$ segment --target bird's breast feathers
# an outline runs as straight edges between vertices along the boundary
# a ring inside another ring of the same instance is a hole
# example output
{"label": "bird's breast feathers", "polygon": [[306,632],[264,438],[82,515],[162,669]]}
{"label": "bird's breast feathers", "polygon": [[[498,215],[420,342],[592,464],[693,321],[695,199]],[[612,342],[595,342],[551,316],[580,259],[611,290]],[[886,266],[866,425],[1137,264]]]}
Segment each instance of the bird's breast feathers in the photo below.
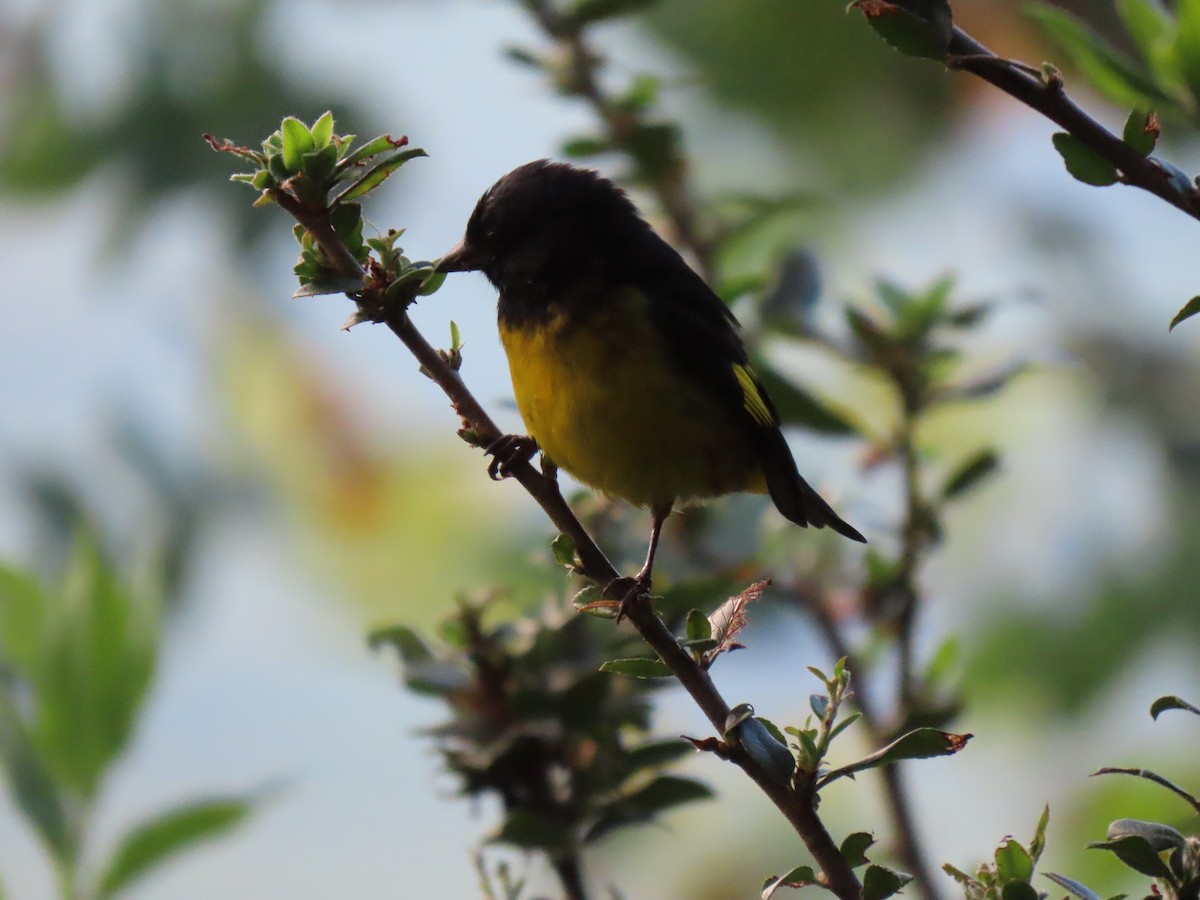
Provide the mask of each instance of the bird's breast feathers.
{"label": "bird's breast feathers", "polygon": [[[703,498],[741,490],[765,491],[761,468],[738,411],[681,371],[649,312],[646,295],[628,287],[602,303],[570,310],[551,305],[541,317],[500,318],[500,334],[507,354],[517,404],[527,429],[548,457],[576,479],[603,492],[640,505]],[[747,397],[751,396],[753,377],[745,366],[732,367]]]}

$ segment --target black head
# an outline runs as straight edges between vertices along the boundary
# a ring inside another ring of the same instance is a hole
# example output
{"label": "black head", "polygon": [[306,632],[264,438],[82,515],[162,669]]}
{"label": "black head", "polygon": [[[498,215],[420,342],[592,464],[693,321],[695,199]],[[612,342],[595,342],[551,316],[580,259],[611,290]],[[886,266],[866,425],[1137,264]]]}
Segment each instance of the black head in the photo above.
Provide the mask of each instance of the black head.
{"label": "black head", "polygon": [[541,159],[521,166],[501,178],[480,198],[470,218],[463,241],[438,262],[439,271],[482,270],[501,291],[539,289],[551,291],[585,275],[603,274],[628,254],[636,243],[652,232],[621,189],[594,171]]}

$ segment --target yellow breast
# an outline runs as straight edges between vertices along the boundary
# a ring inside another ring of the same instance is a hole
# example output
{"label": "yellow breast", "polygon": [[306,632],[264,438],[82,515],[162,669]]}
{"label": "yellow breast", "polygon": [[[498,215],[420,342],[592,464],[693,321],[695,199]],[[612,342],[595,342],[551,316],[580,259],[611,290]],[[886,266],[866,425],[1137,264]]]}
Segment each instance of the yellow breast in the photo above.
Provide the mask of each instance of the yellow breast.
{"label": "yellow breast", "polygon": [[508,358],[516,401],[527,430],[554,463],[586,485],[641,506],[708,497],[741,490],[765,491],[761,470],[738,415],[676,371],[661,336],[647,314],[644,295],[629,289],[616,300],[590,312],[584,321],[570,321],[560,313],[538,323],[501,324],[501,336]]}

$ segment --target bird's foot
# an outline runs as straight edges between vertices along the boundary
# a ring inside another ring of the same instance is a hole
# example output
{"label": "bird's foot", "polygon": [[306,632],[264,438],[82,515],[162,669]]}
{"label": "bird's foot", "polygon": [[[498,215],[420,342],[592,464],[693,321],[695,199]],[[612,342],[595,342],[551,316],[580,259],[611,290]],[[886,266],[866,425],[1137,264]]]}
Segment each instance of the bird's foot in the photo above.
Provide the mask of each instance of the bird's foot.
{"label": "bird's foot", "polygon": [[540,448],[531,436],[507,434],[500,437],[487,446],[484,451],[485,455],[493,457],[488,467],[488,474],[494,480],[499,481],[511,476],[515,467],[520,464],[529,462]]}
{"label": "bird's foot", "polygon": [[616,623],[620,624],[634,605],[649,601],[651,584],[650,573],[643,571],[634,577],[620,577],[610,582],[604,589],[604,594],[613,599],[620,599],[620,604],[616,618]]}

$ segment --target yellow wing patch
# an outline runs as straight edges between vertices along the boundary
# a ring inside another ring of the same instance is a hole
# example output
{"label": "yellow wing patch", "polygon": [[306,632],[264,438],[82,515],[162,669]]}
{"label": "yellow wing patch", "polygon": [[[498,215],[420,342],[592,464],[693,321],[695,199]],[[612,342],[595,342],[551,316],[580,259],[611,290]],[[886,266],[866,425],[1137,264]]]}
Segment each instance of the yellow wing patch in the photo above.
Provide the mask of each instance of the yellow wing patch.
{"label": "yellow wing patch", "polygon": [[744,407],[756,421],[763,425],[770,426],[775,424],[775,420],[760,391],[755,377],[752,371],[748,366],[740,364],[733,364],[732,369],[742,389]]}

